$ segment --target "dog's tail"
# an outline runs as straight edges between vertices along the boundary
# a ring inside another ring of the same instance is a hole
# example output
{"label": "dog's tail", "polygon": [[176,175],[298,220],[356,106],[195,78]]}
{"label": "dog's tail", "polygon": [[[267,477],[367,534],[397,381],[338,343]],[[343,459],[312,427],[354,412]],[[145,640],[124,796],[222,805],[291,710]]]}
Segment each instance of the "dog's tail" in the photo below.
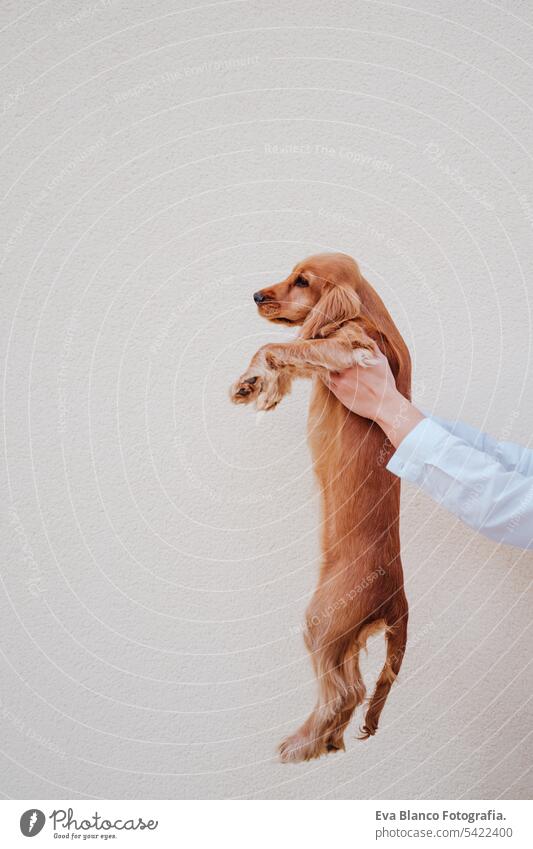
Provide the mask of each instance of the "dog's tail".
{"label": "dog's tail", "polygon": [[375,690],[369,703],[359,739],[366,739],[376,733],[380,716],[391,687],[399,673],[405,651],[407,638],[407,622],[408,614],[406,607],[402,616],[392,623],[387,623],[386,637],[387,643],[387,655],[385,663],[377,681]]}

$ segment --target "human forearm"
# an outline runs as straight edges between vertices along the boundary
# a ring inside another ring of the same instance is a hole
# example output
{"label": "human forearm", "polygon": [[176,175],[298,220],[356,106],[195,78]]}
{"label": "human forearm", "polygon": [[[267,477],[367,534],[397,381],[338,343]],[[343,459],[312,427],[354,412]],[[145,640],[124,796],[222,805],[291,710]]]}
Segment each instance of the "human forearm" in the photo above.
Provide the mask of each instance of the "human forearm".
{"label": "human forearm", "polygon": [[382,429],[393,446],[397,448],[403,440],[425,417],[422,412],[418,409],[396,390],[389,392],[380,404],[376,412],[376,422]]}

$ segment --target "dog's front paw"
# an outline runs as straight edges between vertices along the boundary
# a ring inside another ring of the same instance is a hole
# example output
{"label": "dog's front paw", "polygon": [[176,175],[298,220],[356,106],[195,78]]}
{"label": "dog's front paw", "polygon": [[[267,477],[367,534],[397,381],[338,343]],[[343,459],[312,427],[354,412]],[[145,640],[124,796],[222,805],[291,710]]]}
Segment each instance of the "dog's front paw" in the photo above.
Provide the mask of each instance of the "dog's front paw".
{"label": "dog's front paw", "polygon": [[277,374],[269,369],[260,374],[255,373],[251,368],[241,376],[233,385],[230,391],[230,399],[237,404],[248,404],[255,401],[257,411],[267,411],[275,408],[283,396],[279,379]]}
{"label": "dog's front paw", "polygon": [[258,375],[254,375],[246,372],[233,384],[230,390],[230,399],[233,403],[240,404],[247,404],[258,398],[258,396],[261,391],[263,384],[262,378]]}
{"label": "dog's front paw", "polygon": [[262,380],[261,389],[257,397],[256,408],[259,411],[266,411],[273,410],[282,398],[281,386],[278,378],[275,373],[268,372]]}

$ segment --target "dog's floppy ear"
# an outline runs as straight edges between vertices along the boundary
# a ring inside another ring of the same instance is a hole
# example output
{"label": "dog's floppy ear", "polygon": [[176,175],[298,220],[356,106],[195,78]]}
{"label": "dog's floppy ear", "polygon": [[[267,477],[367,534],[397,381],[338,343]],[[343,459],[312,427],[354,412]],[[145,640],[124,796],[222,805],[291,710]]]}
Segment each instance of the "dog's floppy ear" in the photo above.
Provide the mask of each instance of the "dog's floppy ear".
{"label": "dog's floppy ear", "polygon": [[303,325],[301,334],[303,338],[324,338],[331,334],[345,323],[358,317],[361,312],[361,302],[359,297],[353,289],[347,286],[327,282],[324,286],[324,291],[320,299],[310,312]]}

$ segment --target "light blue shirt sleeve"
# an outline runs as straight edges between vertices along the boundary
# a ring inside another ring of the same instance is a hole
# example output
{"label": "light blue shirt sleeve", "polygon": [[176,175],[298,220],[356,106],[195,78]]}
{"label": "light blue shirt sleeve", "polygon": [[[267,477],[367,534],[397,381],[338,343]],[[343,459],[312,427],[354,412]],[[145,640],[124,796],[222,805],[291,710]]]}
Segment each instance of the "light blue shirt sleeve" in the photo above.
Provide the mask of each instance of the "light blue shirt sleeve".
{"label": "light blue shirt sleeve", "polygon": [[499,442],[488,434],[477,430],[473,427],[462,422],[452,422],[433,415],[428,416],[446,430],[497,460],[509,471],[515,470],[527,477],[533,475],[533,450],[510,442]]}
{"label": "light blue shirt sleeve", "polygon": [[497,542],[510,544],[525,549],[533,549],[533,451],[509,443],[499,443],[488,436],[460,423],[439,422],[429,417],[424,419],[405,437],[387,465],[387,469],[401,478],[417,484],[436,501],[471,527]]}

